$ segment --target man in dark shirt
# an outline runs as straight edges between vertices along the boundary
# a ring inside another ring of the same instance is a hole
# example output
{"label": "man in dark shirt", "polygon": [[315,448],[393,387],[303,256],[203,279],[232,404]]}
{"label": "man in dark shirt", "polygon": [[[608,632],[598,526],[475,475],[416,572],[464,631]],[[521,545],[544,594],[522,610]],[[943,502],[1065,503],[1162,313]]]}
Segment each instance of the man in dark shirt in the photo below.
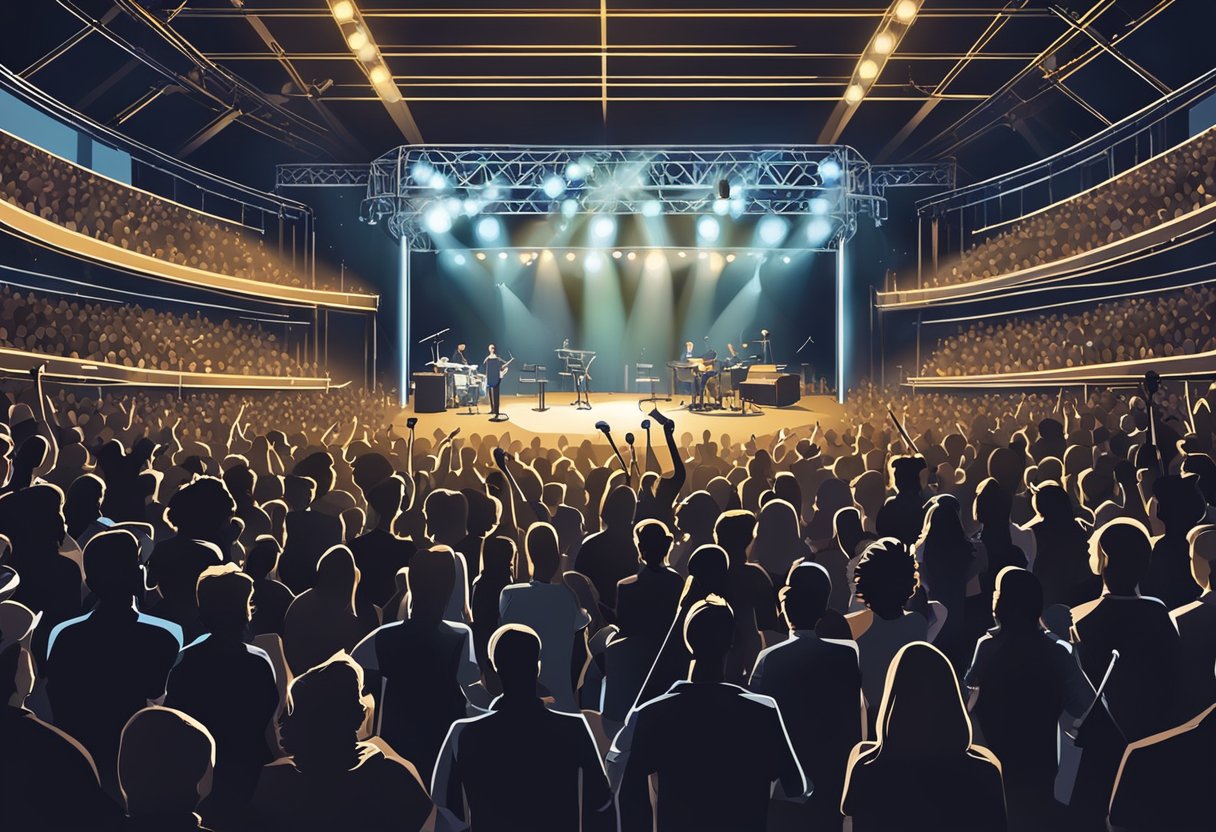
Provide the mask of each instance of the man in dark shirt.
{"label": "man in dark shirt", "polygon": [[921,534],[925,514],[921,475],[927,466],[921,456],[897,457],[891,465],[896,494],[885,502],[876,516],[877,533],[881,537],[894,537],[909,546],[914,545]]}
{"label": "man in dark shirt", "polygon": [[680,574],[666,564],[666,559],[674,541],[664,522],[652,519],[637,524],[634,531],[635,544],[640,555],[641,565],[636,574],[617,582],[617,618],[622,637],[634,637],[655,643],[655,652],[670,627],[684,582]]}
{"label": "man in dark shirt", "polygon": [[166,680],[182,644],[181,627],[171,622],[140,613],[134,599],[144,589],[144,571],[139,562],[139,543],[133,534],[122,529],[96,534],[85,548],[84,559],[87,585],[99,601],[94,611],[59,624],[51,633],[44,674],[57,725],[81,741],[95,759],[103,784],[113,794],[117,794],[115,776],[119,737],[125,723],[136,711],[164,694]]}
{"label": "man in dark shirt", "polygon": [[415,549],[414,543],[393,533],[393,525],[400,513],[401,504],[405,491],[405,484],[401,477],[394,474],[370,489],[367,498],[369,509],[368,524],[374,528],[354,540],[349,545],[361,574],[360,582],[357,591],[357,599],[383,608],[396,589],[396,574],[400,569],[408,566]]}
{"label": "man in dark shirt", "polygon": [[[439,830],[557,832],[581,829],[611,829],[614,813],[607,778],[589,727],[582,715],[549,711],[536,695],[541,643],[533,629],[517,624],[500,627],[490,641],[489,654],[502,683],[503,694],[494,701],[490,714],[457,721],[451,727],[436,765],[431,791],[439,811]],[[580,804],[585,822],[580,827]]]}
{"label": "man in dark shirt", "polygon": [[730,607],[717,596],[695,603],[684,624],[684,638],[693,657],[687,682],[678,682],[665,694],[632,711],[607,756],[613,782],[617,785],[621,832],[651,830],[653,810],[648,787],[649,775],[658,774],[658,831],[713,829],[762,832],[765,828],[772,782],[780,780],[786,795],[796,800],[807,796],[809,788],[785,728],[777,703],[770,697],[750,693],[723,680],[734,624]]}
{"label": "man in dark shirt", "polygon": [[492,343],[488,348],[488,354],[483,361],[485,369],[487,393],[489,398],[492,412],[492,418],[496,420],[499,416],[500,392],[500,385],[506,362],[496,353],[496,346]]}
{"label": "man in dark shirt", "polygon": [[857,647],[854,642],[820,638],[813,629],[825,613],[832,588],[828,573],[820,564],[804,561],[793,568],[779,598],[790,633],[790,638],[761,652],[751,676],[750,690],[772,697],[777,703],[803,770],[814,786],[814,793],[805,804],[775,801],[770,808],[769,829],[840,829],[843,820],[840,804],[846,767],[852,747],[861,740],[865,721]]}
{"label": "man in dark shirt", "polygon": [[776,593],[769,575],[760,565],[748,562],[747,549],[753,539],[756,522],[756,516],[750,511],[738,509],[725,512],[717,519],[714,528],[715,542],[727,552],[729,560],[728,586],[725,600],[729,603],[734,615],[735,630],[727,662],[726,681],[738,684],[745,683],[763,646],[761,631],[779,632],[783,629],[777,617],[777,604]]}

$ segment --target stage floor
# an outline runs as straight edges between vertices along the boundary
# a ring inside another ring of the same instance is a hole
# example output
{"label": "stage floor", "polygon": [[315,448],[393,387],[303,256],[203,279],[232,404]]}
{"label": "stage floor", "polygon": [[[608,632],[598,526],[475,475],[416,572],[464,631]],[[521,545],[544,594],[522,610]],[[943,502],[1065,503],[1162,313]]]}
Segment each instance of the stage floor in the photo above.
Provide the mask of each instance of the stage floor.
{"label": "stage floor", "polygon": [[[572,443],[600,435],[594,426],[598,420],[607,422],[620,442],[626,431],[639,432],[641,422],[652,407],[649,403],[643,405],[646,413],[639,409],[637,394],[591,394],[591,410],[579,410],[570,405],[573,393],[564,392],[547,394],[545,412],[536,412],[536,395],[512,395],[503,397],[501,407],[508,419],[497,422],[490,421],[488,408],[483,401],[480,414],[470,414],[464,409],[435,413],[414,414],[412,405],[402,412],[396,429],[403,430],[407,416],[418,415],[418,435],[428,435],[437,428],[448,430],[460,425],[462,435],[510,435],[512,439],[530,440],[532,436],[539,436],[548,443],[563,435]],[[819,421],[824,430],[841,425],[843,409],[831,395],[803,396],[799,403],[785,408],[767,407],[760,412],[744,414],[730,410],[691,412],[679,406],[680,399],[658,403],[660,411],[675,421],[678,435],[687,431],[698,437],[705,430],[711,431],[715,440],[727,433],[734,442],[775,433],[783,429],[809,428]]]}

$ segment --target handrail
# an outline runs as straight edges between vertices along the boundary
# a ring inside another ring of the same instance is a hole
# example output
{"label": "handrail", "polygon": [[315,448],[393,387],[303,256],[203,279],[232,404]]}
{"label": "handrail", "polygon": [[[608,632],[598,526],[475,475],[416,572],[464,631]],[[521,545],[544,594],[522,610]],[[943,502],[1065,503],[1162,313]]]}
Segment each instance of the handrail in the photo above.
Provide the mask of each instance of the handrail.
{"label": "handrail", "polygon": [[1159,357],[1040,370],[1005,373],[949,376],[923,376],[906,378],[903,384],[908,387],[941,388],[981,388],[1054,387],[1083,384],[1099,384],[1143,381],[1146,371],[1154,370],[1162,377],[1216,377],[1216,349],[1203,352],[1179,356]]}
{"label": "handrail", "polygon": [[[950,212],[1001,195],[1008,194],[1042,182],[1054,175],[1092,160],[1121,141],[1201,98],[1216,92],[1216,69],[1212,69],[1183,86],[1085,139],[1046,158],[943,194],[934,195],[918,201],[916,205],[917,214]],[[982,198],[971,200],[978,193]]]}
{"label": "handrail", "polygon": [[328,390],[334,386],[328,377],[298,377],[227,373],[204,373],[128,367],[107,362],[59,356],[4,347],[0,347],[0,375],[24,373],[40,365],[45,365],[44,377],[53,381],[94,385],[188,388],[194,389],[215,388],[221,389],[310,390]]}
{"label": "handrail", "polygon": [[373,312],[378,308],[378,296],[349,292],[337,292],[290,286],[211,272],[167,261],[109,243],[75,231],[24,210],[4,200],[0,200],[0,224],[24,237],[100,264],[160,280],[287,303]]}

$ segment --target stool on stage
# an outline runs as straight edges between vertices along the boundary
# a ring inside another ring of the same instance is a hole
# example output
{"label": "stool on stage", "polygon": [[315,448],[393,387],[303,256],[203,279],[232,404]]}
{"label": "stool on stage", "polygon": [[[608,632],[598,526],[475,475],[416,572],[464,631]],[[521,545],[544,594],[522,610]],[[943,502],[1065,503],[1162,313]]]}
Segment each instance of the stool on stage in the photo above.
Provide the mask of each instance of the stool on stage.
{"label": "stool on stage", "polygon": [[646,411],[644,405],[648,404],[653,405],[660,401],[671,401],[670,397],[661,397],[657,395],[656,385],[662,380],[654,374],[654,365],[650,363],[635,363],[635,389],[640,393],[643,385],[649,385],[649,397],[639,400],[638,405],[640,410]]}
{"label": "stool on stage", "polygon": [[533,410],[537,412],[544,412],[548,409],[545,404],[545,392],[548,379],[544,377],[547,368],[543,365],[525,363],[522,367],[519,379],[519,384],[535,384],[538,398],[537,405]]}

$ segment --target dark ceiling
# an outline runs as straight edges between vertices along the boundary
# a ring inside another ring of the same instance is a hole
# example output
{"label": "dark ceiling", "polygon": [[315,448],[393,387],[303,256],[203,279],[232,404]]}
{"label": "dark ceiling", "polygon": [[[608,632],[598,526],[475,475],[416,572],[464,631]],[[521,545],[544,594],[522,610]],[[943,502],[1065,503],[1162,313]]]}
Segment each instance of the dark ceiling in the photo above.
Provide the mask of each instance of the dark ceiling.
{"label": "dark ceiling", "polygon": [[[743,1],[533,0],[529,3],[356,0],[426,143],[624,144],[813,143],[819,140],[863,52],[892,3],[887,0],[761,0],[763,8]],[[407,141],[350,53],[324,0],[39,0],[37,16],[5,29],[0,61],[71,106],[168,152],[187,153],[190,162],[266,186],[275,162],[321,160],[364,161]],[[872,159],[890,161],[953,155],[970,177],[991,174],[1067,146],[1213,67],[1209,36],[1216,18],[1214,0],[926,0],[912,26],[838,138]]]}

